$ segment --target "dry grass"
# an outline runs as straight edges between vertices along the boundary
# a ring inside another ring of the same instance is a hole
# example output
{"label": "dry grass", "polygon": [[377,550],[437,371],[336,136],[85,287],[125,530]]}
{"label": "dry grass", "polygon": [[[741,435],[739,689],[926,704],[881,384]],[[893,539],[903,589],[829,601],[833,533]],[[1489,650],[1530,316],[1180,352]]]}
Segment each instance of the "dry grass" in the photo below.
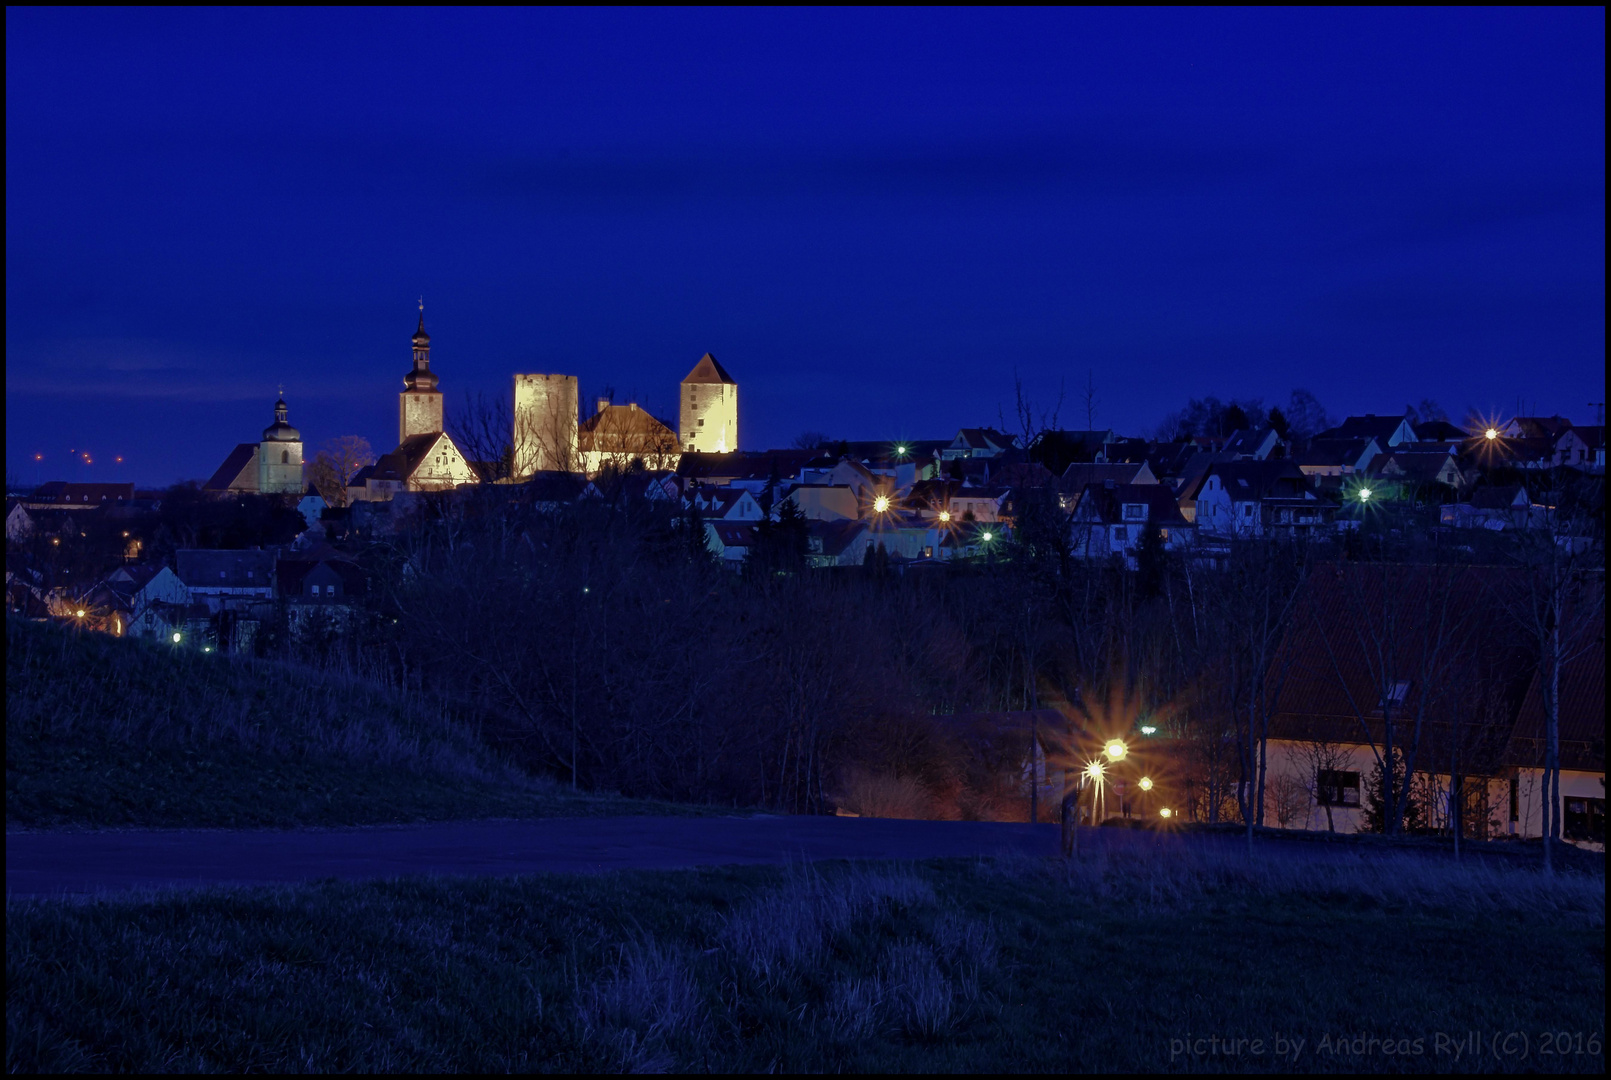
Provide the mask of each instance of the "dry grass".
{"label": "dry grass", "polygon": [[618,798],[572,794],[553,783],[524,776],[484,748],[470,722],[447,714],[418,695],[356,676],[87,633],[7,617],[7,826],[15,827],[142,825],[232,827],[360,824],[496,816],[511,817],[700,811]]}
{"label": "dry grass", "polygon": [[[1440,1030],[1603,1031],[1604,881],[1394,856],[1349,866],[1267,862],[1182,852],[1120,854],[1069,864],[1053,859],[721,870],[439,882],[341,883],[63,903],[8,904],[8,1067],[12,1070],[380,1071],[924,1071],[1532,1069],[1600,1072],[1604,1052],[1552,1059],[1355,1058],[1172,1058],[1171,1041],[1188,1031],[1231,1036],[1340,1032],[1422,1036]],[[1546,979],[1517,978],[1517,956]]]}
{"label": "dry grass", "polygon": [[919,820],[936,818],[936,801],[927,787],[915,778],[895,776],[856,769],[847,772],[835,797],[836,804],[847,812],[866,817]]}

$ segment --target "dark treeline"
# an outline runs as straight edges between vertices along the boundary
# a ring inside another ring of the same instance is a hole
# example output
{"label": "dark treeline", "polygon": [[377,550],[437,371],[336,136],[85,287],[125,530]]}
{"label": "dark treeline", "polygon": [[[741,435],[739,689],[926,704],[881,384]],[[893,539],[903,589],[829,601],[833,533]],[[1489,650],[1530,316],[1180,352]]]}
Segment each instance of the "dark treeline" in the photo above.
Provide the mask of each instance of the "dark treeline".
{"label": "dark treeline", "polygon": [[[927,718],[962,713],[1056,707],[1090,730],[1122,733],[1148,722],[1169,744],[1189,815],[1200,820],[1263,821],[1264,744],[1287,682],[1337,673],[1451,605],[1474,585],[1457,571],[1501,559],[1503,553],[1428,541],[1386,512],[1339,544],[1256,539],[1226,543],[1213,560],[1181,557],[1150,536],[1131,565],[1077,559],[1055,489],[1018,491],[1016,536],[977,560],[897,568],[878,558],[859,568],[808,569],[806,545],[787,519],[771,526],[741,574],[719,566],[703,545],[703,524],[660,503],[604,499],[550,508],[511,506],[495,487],[428,505],[412,527],[372,549],[373,621],[341,645],[364,653],[368,670],[381,661],[412,687],[479,719],[484,737],[531,771],[629,795],[766,806],[803,814],[831,810],[852,772],[918,783],[943,815],[971,816],[956,762],[946,757]],[[1442,618],[1439,657],[1422,660],[1416,678],[1476,687],[1468,602],[1465,618]],[[1360,602],[1320,612],[1311,586],[1318,568],[1342,566],[1368,575],[1340,592]],[[1303,657],[1281,651],[1294,625],[1324,617],[1330,637],[1309,636]],[[1407,795],[1388,793],[1389,829],[1402,817]],[[1406,567],[1447,567],[1430,585],[1419,570],[1411,589]],[[1384,666],[1367,673],[1379,681],[1406,677]]]}

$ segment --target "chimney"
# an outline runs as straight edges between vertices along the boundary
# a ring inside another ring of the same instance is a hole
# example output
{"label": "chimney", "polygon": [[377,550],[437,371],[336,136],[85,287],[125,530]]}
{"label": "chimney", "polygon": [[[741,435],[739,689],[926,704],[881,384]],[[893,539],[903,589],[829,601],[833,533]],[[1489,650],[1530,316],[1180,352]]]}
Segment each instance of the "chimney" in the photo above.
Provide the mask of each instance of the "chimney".
{"label": "chimney", "polygon": [[1104,479],[1104,487],[1108,490],[1113,490],[1115,487],[1115,481],[1112,479]]}
{"label": "chimney", "polygon": [[597,400],[597,412],[602,413],[611,403],[609,398],[605,397],[599,397]]}

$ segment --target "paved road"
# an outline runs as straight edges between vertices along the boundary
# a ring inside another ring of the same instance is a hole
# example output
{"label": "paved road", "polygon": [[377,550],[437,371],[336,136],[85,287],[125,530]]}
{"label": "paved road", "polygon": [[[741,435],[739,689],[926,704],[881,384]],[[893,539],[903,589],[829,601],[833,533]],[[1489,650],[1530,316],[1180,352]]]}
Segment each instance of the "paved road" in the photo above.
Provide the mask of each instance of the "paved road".
{"label": "paved road", "polygon": [[326,878],[364,879],[413,874],[463,875],[668,868],[840,858],[869,859],[994,855],[1009,852],[1048,853],[1056,849],[1055,826],[1042,825],[806,817],[688,818],[659,816],[439,823],[420,825],[287,831],[179,830],[8,833],[6,840],[6,890],[12,896],[78,894],[146,887],[281,882]]}

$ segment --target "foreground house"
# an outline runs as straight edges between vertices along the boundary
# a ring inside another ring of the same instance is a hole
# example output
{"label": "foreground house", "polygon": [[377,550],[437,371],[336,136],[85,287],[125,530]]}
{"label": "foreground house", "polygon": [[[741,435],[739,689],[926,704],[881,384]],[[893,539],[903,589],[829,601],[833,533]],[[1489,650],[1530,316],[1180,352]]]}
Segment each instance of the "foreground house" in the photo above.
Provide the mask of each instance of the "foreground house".
{"label": "foreground house", "polygon": [[[1457,571],[1400,567],[1380,577],[1353,564],[1318,568],[1303,593],[1272,668],[1276,706],[1271,722],[1264,790],[1265,824],[1273,827],[1351,832],[1366,828],[1389,722],[1396,750],[1411,770],[1412,816],[1423,830],[1448,830],[1457,817],[1463,835],[1472,839],[1535,838],[1541,835],[1544,713],[1538,666],[1498,596],[1516,583],[1508,571],[1476,566]],[[1562,837],[1581,844],[1604,845],[1604,632],[1586,636],[1590,648],[1563,668],[1560,695]]]}

